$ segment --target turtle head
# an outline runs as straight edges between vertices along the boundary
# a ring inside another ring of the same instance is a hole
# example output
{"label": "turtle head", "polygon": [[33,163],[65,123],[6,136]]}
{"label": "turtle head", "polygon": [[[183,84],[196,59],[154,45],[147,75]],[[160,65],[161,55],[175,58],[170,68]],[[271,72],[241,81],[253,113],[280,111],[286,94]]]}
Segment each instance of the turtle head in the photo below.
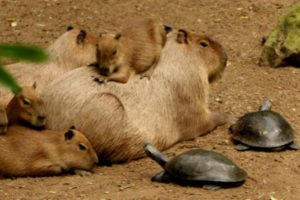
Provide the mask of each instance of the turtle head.
{"label": "turtle head", "polygon": [[145,143],[144,146],[145,153],[153,160],[157,162],[163,169],[168,161],[168,158],[163,154],[155,147],[149,143]]}
{"label": "turtle head", "polygon": [[272,104],[272,103],[269,99],[265,98],[262,102],[260,108],[259,106],[259,111],[267,111],[271,110]]}

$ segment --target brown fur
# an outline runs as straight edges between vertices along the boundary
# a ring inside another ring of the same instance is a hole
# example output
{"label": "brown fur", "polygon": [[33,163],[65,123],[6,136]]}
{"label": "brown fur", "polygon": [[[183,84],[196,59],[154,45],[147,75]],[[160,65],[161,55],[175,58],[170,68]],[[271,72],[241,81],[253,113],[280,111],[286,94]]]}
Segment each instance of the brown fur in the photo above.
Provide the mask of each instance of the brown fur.
{"label": "brown fur", "polygon": [[[35,80],[37,83],[39,91],[52,81],[52,80],[61,76],[67,72],[73,69],[77,68],[81,66],[85,66],[96,62],[96,44],[98,40],[93,34],[87,33],[83,30],[77,29],[73,29],[66,32],[57,39],[52,45],[48,47],[47,51],[49,55],[49,59],[47,63],[36,64],[20,62],[13,64],[5,66],[6,69],[16,78],[20,85],[31,85]],[[6,105],[12,95],[7,89],[0,86],[0,105]]]}
{"label": "brown fur", "polygon": [[[10,126],[6,134],[4,135],[0,135],[0,175],[13,176],[42,176],[57,175],[67,171],[73,171],[78,172],[90,171],[98,161],[97,155],[87,138],[80,132],[72,129],[73,135],[72,137],[66,137],[67,132],[62,132],[46,130],[42,131],[37,131],[21,126]],[[83,145],[86,150],[81,150]]]}
{"label": "brown fur", "polygon": [[36,91],[36,85],[35,83],[30,87],[22,87],[20,92],[11,99],[6,108],[2,105],[0,108],[0,133],[6,133],[8,125],[14,125],[22,123],[26,123],[26,125],[33,127],[40,128],[44,127],[46,122],[46,116],[44,106],[44,104],[39,95]]}
{"label": "brown fur", "polygon": [[37,92],[36,93],[36,88],[35,84],[31,87],[23,87],[18,95],[15,95],[8,104],[6,108],[6,113],[9,125],[13,125],[20,124],[20,122],[24,122],[34,127],[44,127],[46,122],[46,115],[44,107],[44,103]]}
{"label": "brown fur", "polygon": [[[222,114],[211,112],[208,107],[209,89],[209,78],[221,74],[225,68],[224,51],[218,43],[207,37],[187,32],[183,39],[186,43],[179,40],[180,32],[174,31],[168,35],[166,44],[162,52],[162,56],[157,68],[154,72],[150,82],[141,80],[137,77],[133,77],[127,84],[119,84],[111,82],[102,86],[95,82],[91,76],[97,75],[97,70],[89,68],[82,68],[76,69],[54,82],[45,89],[42,96],[46,101],[46,110],[48,114],[47,126],[52,129],[62,130],[74,123],[80,130],[87,132],[87,136],[92,143],[99,157],[113,162],[124,161],[144,156],[142,145],[146,142],[153,144],[160,150],[165,149],[180,141],[190,139],[205,134],[226,122],[226,117]],[[200,44],[202,40],[209,44],[204,49]],[[109,93],[114,95],[107,95]]]}
{"label": "brown fur", "polygon": [[0,134],[5,133],[7,131],[8,121],[5,107],[4,106],[0,106]]}
{"label": "brown fur", "polygon": [[97,55],[98,59],[100,74],[103,75],[102,79],[106,81],[115,81],[123,83],[126,83],[133,73],[139,74],[143,73],[144,76],[150,77],[160,58],[162,48],[165,44],[167,31],[165,29],[163,24],[156,20],[148,18],[144,19],[136,19],[126,20],[120,34],[112,34],[108,33],[100,35],[98,46],[98,51]]}

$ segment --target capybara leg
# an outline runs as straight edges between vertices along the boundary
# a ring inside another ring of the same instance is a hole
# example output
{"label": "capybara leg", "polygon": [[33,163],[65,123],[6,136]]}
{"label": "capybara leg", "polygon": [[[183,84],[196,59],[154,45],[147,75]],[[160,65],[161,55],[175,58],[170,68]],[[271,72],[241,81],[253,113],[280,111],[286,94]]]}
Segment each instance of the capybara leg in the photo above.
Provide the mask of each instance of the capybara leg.
{"label": "capybara leg", "polygon": [[121,71],[113,74],[109,77],[109,81],[114,81],[122,83],[126,83],[130,77],[130,71],[128,70],[124,71]]}
{"label": "capybara leg", "polygon": [[210,116],[210,118],[208,118],[207,124],[204,126],[202,130],[200,135],[206,134],[210,132],[216,128],[216,127],[226,124],[228,121],[228,116],[225,114],[224,113],[212,112]]}
{"label": "capybara leg", "polygon": [[149,80],[150,80],[153,73],[158,63],[158,60],[160,59],[155,59],[152,65],[145,71],[140,74],[140,79],[147,77],[148,79]]}
{"label": "capybara leg", "polygon": [[54,175],[61,174],[63,171],[62,167],[60,165],[51,163],[46,161],[46,162],[41,161],[36,163],[32,166],[32,174],[37,176],[48,175]]}
{"label": "capybara leg", "polygon": [[7,131],[8,121],[6,112],[5,108],[2,108],[1,106],[0,111],[0,134],[5,133]]}

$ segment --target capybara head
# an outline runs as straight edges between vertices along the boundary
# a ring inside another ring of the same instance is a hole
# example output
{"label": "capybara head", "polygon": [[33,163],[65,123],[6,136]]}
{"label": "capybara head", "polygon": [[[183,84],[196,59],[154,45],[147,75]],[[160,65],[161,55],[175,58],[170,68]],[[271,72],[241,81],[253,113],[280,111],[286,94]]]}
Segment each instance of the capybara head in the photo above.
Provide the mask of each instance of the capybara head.
{"label": "capybara head", "polygon": [[98,162],[98,157],[93,147],[89,141],[85,136],[84,134],[78,131],[73,127],[72,127],[64,133],[64,138],[63,138],[66,145],[64,149],[63,156],[64,161],[70,170],[75,169],[87,170],[91,170]]}
{"label": "capybara head", "polygon": [[99,66],[99,71],[101,75],[105,76],[109,76],[114,73],[118,72],[121,66],[121,63],[123,63],[123,57],[121,48],[122,48],[120,43],[119,41],[121,37],[121,33],[114,34],[108,33],[104,33],[106,34],[100,34],[99,39],[99,41],[97,47],[97,58]]}
{"label": "capybara head", "polygon": [[72,27],[68,27],[66,32],[57,39],[54,44],[49,47],[49,52],[55,55],[58,63],[59,64],[63,65],[68,68],[75,68],[88,65],[97,62],[96,55],[96,46],[98,39],[96,36],[81,29],[77,29]]}
{"label": "capybara head", "polygon": [[9,122],[10,124],[10,119],[15,120],[19,120],[23,122],[25,122],[33,126],[34,127],[44,127],[46,122],[46,115],[44,105],[44,103],[36,90],[36,83],[34,83],[33,86],[29,87],[22,87],[20,92],[16,95],[13,98],[9,103],[7,107],[7,113]]}
{"label": "capybara head", "polygon": [[197,49],[196,53],[201,55],[205,60],[205,65],[209,78],[208,76],[209,80],[210,83],[215,81],[221,78],[226,67],[227,61],[227,56],[222,46],[217,42],[208,36],[206,35],[200,35],[193,33],[187,32],[187,31],[183,29],[179,29],[177,33],[177,42],[191,48],[193,48],[193,50]]}

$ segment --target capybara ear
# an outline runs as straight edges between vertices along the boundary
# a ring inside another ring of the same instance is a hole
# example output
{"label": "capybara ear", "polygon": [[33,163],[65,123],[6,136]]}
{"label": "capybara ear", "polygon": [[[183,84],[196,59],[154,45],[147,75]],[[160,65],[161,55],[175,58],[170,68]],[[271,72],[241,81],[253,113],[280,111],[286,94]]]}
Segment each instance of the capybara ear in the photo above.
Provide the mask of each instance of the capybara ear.
{"label": "capybara ear", "polygon": [[118,33],[115,35],[115,39],[118,40],[120,39],[122,35],[120,34],[122,33]]}
{"label": "capybara ear", "polygon": [[187,31],[186,31],[183,29],[179,29],[178,31],[177,38],[177,42],[179,43],[183,43],[188,44],[188,35]]}
{"label": "capybara ear", "polygon": [[73,125],[68,129],[75,129],[77,128]]}
{"label": "capybara ear", "polygon": [[70,25],[67,27],[67,31],[69,31],[73,29],[74,29],[74,27]]}
{"label": "capybara ear", "polygon": [[66,140],[70,140],[74,137],[74,133],[73,130],[68,130],[67,133],[66,131],[64,135],[65,139]]}
{"label": "capybara ear", "polygon": [[86,31],[84,30],[80,30],[80,32],[77,37],[77,44],[83,44],[86,37]]}
{"label": "capybara ear", "polygon": [[32,86],[33,89],[36,89],[37,85],[35,81]]}
{"label": "capybara ear", "polygon": [[174,28],[170,25],[166,24],[164,24],[164,29],[166,33],[168,33],[172,31],[173,29]]}

